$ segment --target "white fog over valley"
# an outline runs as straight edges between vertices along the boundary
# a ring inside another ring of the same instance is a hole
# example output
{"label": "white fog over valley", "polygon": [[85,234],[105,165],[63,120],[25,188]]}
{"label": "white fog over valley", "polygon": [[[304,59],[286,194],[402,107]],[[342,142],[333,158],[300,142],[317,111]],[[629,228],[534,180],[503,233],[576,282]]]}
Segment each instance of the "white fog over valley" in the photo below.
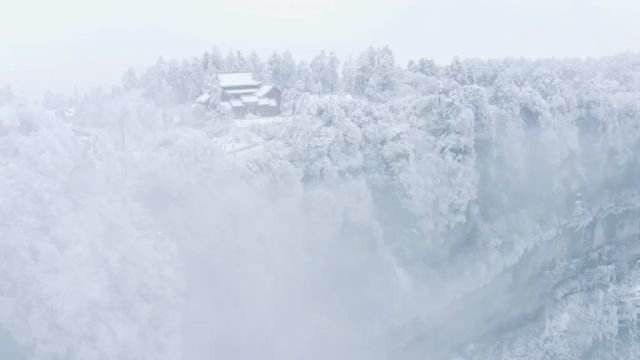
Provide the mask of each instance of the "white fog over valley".
{"label": "white fog over valley", "polygon": [[286,0],[109,2],[10,0],[0,15],[0,360],[406,360],[496,360],[640,359],[640,47],[640,5],[628,0],[555,1]]}

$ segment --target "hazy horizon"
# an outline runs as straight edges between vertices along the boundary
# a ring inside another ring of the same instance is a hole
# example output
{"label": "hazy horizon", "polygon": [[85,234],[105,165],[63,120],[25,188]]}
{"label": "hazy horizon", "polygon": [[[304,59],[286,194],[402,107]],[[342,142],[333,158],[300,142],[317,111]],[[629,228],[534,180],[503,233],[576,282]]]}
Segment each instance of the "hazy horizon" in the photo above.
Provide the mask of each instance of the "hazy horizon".
{"label": "hazy horizon", "polygon": [[110,85],[118,81],[126,67],[143,68],[152,64],[159,57],[180,59],[197,55],[216,45],[224,54],[229,50],[256,51],[263,57],[274,51],[291,51],[297,59],[309,59],[321,49],[333,51],[341,58],[356,56],[369,46],[390,46],[400,64],[419,57],[431,58],[442,65],[455,57],[483,59],[513,57],[542,58],[578,58],[610,56],[625,52],[635,52],[640,38],[640,5],[630,0],[598,1],[526,1],[494,0],[483,1],[351,0],[339,2],[335,0],[270,0],[212,1],[190,0],[177,3],[145,0],[132,3],[118,0],[107,3],[64,0],[54,3],[28,0],[9,4],[0,16],[0,66],[0,83],[28,93],[40,93],[47,90],[60,91]]}

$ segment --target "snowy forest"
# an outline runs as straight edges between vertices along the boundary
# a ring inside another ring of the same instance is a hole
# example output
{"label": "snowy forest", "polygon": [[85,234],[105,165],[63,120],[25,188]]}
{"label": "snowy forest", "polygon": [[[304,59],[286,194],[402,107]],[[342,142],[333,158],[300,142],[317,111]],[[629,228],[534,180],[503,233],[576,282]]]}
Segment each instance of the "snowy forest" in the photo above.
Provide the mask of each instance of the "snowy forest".
{"label": "snowy forest", "polygon": [[[186,59],[160,59],[146,69],[129,69],[116,87],[33,98],[7,87],[0,90],[0,358],[22,360],[197,359],[438,359],[640,359],[640,54],[586,59],[455,59],[444,66],[424,57],[400,65],[390,48],[370,48],[350,60],[325,51],[305,62],[286,52],[262,58],[256,53],[210,51]],[[216,73],[245,71],[284,90],[281,117],[234,119],[221,108]]]}

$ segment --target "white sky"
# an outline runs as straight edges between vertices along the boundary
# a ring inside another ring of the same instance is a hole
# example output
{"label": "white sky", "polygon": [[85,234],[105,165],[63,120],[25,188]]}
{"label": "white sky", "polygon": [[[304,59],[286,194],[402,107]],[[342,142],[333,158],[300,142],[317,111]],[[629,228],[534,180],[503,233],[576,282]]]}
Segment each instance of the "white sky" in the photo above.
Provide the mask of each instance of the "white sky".
{"label": "white sky", "polygon": [[142,68],[151,64],[161,55],[168,59],[196,55],[216,45],[225,53],[230,48],[244,50],[257,49],[262,55],[272,50],[291,50],[297,59],[310,57],[322,49],[332,50],[342,57],[357,54],[370,45],[390,45],[399,61],[404,62],[411,58],[428,57],[447,63],[453,56],[488,58],[512,56],[537,57],[577,57],[610,55],[625,51],[640,51],[640,0],[234,0],[101,0],[0,0],[0,84],[8,83],[26,92],[40,92],[46,89],[67,91],[76,87],[81,89],[94,85],[108,85],[119,80],[122,73],[128,66]]}

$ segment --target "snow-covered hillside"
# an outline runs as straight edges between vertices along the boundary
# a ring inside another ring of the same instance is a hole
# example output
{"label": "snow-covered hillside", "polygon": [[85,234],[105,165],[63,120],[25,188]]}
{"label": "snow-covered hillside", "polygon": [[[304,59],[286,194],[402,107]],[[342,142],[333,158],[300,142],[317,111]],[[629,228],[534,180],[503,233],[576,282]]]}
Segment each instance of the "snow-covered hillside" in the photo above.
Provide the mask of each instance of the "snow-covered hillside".
{"label": "snow-covered hillside", "polygon": [[285,116],[243,119],[239,119],[231,120],[231,124],[227,132],[222,136],[215,139],[220,142],[223,152],[230,157],[243,159],[243,161],[260,156],[263,152],[268,141],[284,139],[285,135],[286,127],[291,125],[291,116]]}
{"label": "snow-covered hillside", "polygon": [[444,67],[422,58],[405,68],[396,65],[389,49],[368,49],[355,63],[338,64],[324,52],[309,66],[278,55],[262,73],[285,87],[283,117],[230,119],[213,103],[202,109],[191,106],[202,90],[215,95],[216,85],[206,83],[210,66],[232,66],[212,54],[181,63],[158,63],[139,77],[129,72],[120,88],[66,99],[50,97],[43,105],[17,96],[0,98],[0,353],[16,359],[496,359],[640,359],[640,57],[632,55],[597,60],[499,61],[457,60]]}

